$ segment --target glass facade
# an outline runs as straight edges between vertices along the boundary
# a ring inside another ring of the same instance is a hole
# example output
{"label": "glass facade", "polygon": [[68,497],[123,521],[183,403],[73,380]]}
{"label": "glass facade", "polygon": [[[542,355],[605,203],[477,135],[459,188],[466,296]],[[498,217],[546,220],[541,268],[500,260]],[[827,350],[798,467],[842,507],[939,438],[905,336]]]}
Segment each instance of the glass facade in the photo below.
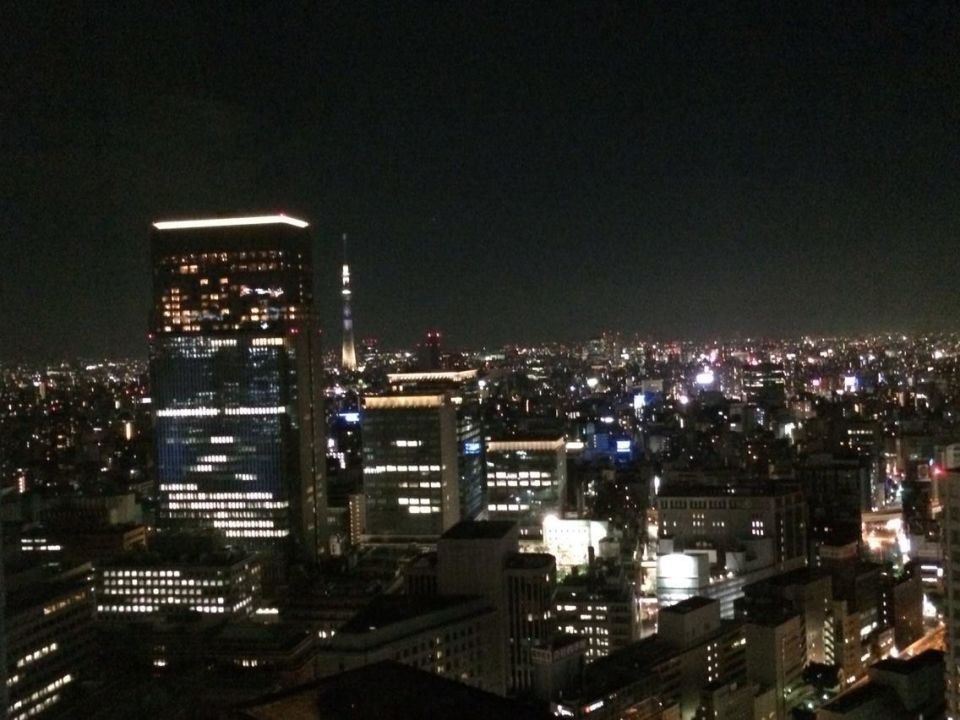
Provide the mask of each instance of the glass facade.
{"label": "glass facade", "polygon": [[476,398],[464,398],[457,410],[457,434],[459,481],[460,515],[462,519],[474,519],[482,516],[486,499],[486,475],[484,461],[484,441],[480,419],[479,403]]}
{"label": "glass facade", "polygon": [[159,528],[182,530],[217,528],[234,544],[258,550],[281,550],[312,558],[323,545],[317,522],[324,506],[322,475],[324,452],[318,339],[313,320],[309,237],[304,229],[280,222],[250,226],[156,229],[153,240],[154,302],[151,333],[151,388],[155,427],[156,469],[160,501],[157,520]]}

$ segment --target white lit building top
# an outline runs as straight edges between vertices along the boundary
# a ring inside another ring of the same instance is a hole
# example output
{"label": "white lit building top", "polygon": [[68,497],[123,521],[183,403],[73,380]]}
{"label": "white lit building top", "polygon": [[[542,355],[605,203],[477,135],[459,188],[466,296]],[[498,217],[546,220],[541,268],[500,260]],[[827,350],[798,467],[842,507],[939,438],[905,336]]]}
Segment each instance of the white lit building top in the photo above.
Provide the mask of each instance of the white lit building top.
{"label": "white lit building top", "polygon": [[476,378],[478,374],[478,369],[469,369],[471,370],[453,371],[433,371],[421,372],[389,373],[387,377],[390,384],[407,383],[448,381],[449,382],[462,382]]}
{"label": "white lit building top", "polygon": [[300,228],[306,228],[310,224],[305,221],[282,214],[271,215],[223,218],[214,218],[167,221],[161,221],[153,223],[154,228],[161,230],[194,229],[278,224],[285,224]]}

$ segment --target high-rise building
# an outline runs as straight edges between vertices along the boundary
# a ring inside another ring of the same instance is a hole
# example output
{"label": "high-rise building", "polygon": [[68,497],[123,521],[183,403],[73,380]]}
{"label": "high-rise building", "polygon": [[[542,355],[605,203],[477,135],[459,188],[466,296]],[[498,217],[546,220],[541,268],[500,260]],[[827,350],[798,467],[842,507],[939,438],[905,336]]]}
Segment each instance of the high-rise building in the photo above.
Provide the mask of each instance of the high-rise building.
{"label": "high-rise building", "polygon": [[760,684],[762,688],[774,688],[777,707],[777,718],[788,718],[793,708],[798,704],[803,686],[802,672],[808,660],[803,619],[802,615],[786,611],[782,613],[771,613],[753,618],[744,625],[746,640],[747,672],[749,680]]}
{"label": "high-rise building", "polygon": [[786,608],[803,616],[806,636],[805,641],[809,661],[828,665],[828,642],[832,635],[832,625],[833,589],[831,576],[826,571],[809,568],[801,568],[748,586],[744,589],[745,597],[739,605],[739,614],[749,617],[775,616]]}
{"label": "high-rise building", "polygon": [[564,437],[538,438],[489,439],[486,443],[486,453],[488,500],[488,514],[491,519],[518,521],[522,539],[541,537],[544,517],[551,513],[560,515],[566,487],[566,457]]}
{"label": "high-rise building", "polygon": [[156,523],[161,530],[217,528],[232,542],[280,558],[312,559],[326,550],[321,518],[325,516],[324,460],[325,452],[319,336],[314,312],[311,241],[306,222],[283,215],[155,222],[152,235],[153,293],[150,338],[150,368],[159,505]]}
{"label": "high-rise building", "polygon": [[363,430],[364,494],[366,498],[366,534],[370,536],[435,538],[460,520],[477,518],[485,509],[485,470],[479,407],[479,389],[476,369],[458,372],[402,373],[389,375],[390,393],[380,396],[369,396],[364,399]]}
{"label": "high-rise building", "polygon": [[350,271],[347,259],[347,235],[343,234],[344,258],[342,269],[342,287],[341,292],[343,299],[343,327],[341,361],[342,367],[346,370],[354,370],[357,366],[354,338],[351,304]]}
{"label": "high-rise building", "polygon": [[785,373],[782,366],[770,363],[746,366],[743,371],[743,387],[745,396],[748,402],[769,406],[781,406],[785,403],[786,389]]}
{"label": "high-rise building", "polygon": [[900,652],[924,635],[923,611],[923,590],[919,570],[916,564],[911,563],[905,573],[898,576],[888,570],[881,575],[880,626],[894,628],[895,646]]}
{"label": "high-rise building", "polygon": [[419,349],[419,362],[420,370],[425,371],[438,371],[442,369],[441,348],[441,333],[436,330],[427,332],[423,343]]}
{"label": "high-rise building", "polygon": [[437,545],[437,552],[421,556],[407,571],[407,589],[412,595],[474,595],[482,597],[497,610],[497,620],[489,625],[488,632],[493,640],[491,652],[502,686],[496,691],[523,694],[532,691],[536,673],[534,653],[554,632],[552,607],[556,576],[555,559],[546,553],[519,553],[519,532],[516,523],[501,521],[459,522],[443,534]]}
{"label": "high-rise building", "polygon": [[89,563],[63,565],[56,563],[39,562],[37,556],[21,555],[17,564],[7,568],[5,613],[7,622],[5,642],[7,704],[4,709],[7,720],[19,720],[57,715],[67,717],[66,708],[79,699],[78,686],[96,676],[93,604],[93,589],[89,580],[91,567]]}
{"label": "high-rise building", "polygon": [[626,583],[614,585],[595,582],[592,577],[570,575],[558,586],[555,596],[556,625],[559,631],[584,638],[587,642],[586,658],[591,661],[607,655],[628,645],[639,638],[637,603],[631,587]]}
{"label": "high-rise building", "polygon": [[816,453],[803,458],[797,469],[797,478],[810,510],[809,529],[811,559],[816,561],[820,546],[840,544],[859,541],[861,534],[862,513],[871,509],[870,459],[856,453],[848,452],[842,454]]}

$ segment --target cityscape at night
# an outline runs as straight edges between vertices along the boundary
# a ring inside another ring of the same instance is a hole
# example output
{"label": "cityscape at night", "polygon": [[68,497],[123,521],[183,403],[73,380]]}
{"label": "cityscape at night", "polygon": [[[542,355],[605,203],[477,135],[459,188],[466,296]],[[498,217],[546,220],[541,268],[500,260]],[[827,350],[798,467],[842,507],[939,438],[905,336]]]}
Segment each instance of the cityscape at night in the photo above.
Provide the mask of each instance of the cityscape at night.
{"label": "cityscape at night", "polygon": [[374,720],[411,719],[750,720],[960,720],[960,294],[954,290],[960,168],[960,8],[952,4],[751,6],[692,3],[488,4],[278,3],[276,7],[78,3],[61,9],[31,1],[9,10],[14,72],[1,118],[0,215],[0,521],[0,720]]}

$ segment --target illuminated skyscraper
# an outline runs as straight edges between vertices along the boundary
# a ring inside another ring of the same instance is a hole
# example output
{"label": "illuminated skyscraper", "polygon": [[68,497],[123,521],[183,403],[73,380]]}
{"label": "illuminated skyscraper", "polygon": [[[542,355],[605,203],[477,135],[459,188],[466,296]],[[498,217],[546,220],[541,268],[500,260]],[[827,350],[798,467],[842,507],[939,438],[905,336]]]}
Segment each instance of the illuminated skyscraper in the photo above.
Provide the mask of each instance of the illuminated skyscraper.
{"label": "illuminated skyscraper", "polygon": [[475,519],[485,511],[486,487],[480,407],[480,390],[476,370],[461,371],[388,374],[390,393],[380,396],[368,396],[364,399],[363,428],[364,493],[366,497],[366,534],[381,537],[435,538],[460,520]]}
{"label": "illuminated skyscraper", "polygon": [[154,223],[152,237],[153,291],[150,368],[155,430],[156,473],[159,495],[157,522],[159,529],[195,530],[212,527],[222,531],[230,543],[267,552],[267,556],[309,559],[324,551],[325,492],[323,478],[325,452],[319,336],[313,308],[311,243],[306,222],[282,215]]}
{"label": "illuminated skyscraper", "polygon": [[347,235],[343,234],[344,262],[342,268],[343,323],[342,350],[342,367],[347,370],[354,370],[356,366],[356,361],[351,304],[350,273],[347,257]]}
{"label": "illuminated skyscraper", "polygon": [[566,487],[566,454],[564,437],[547,437],[510,438],[486,441],[486,455],[488,498],[488,515],[491,520],[514,520],[519,523],[521,539],[541,538],[544,517],[550,513],[560,516]]}

